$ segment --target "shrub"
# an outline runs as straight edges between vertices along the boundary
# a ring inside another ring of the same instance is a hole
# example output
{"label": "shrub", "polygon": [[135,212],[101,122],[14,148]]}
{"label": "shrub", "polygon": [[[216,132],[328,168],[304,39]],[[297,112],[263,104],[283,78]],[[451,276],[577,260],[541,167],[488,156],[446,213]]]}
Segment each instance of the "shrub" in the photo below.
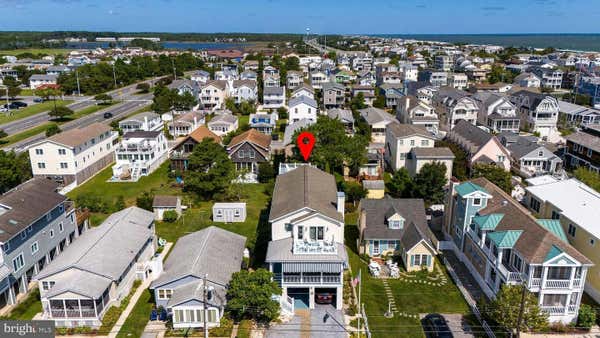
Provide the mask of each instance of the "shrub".
{"label": "shrub", "polygon": [[581,304],[579,311],[577,322],[577,326],[588,330],[594,325],[596,318],[596,311],[589,305],[585,304]]}
{"label": "shrub", "polygon": [[168,223],[172,223],[176,221],[177,220],[179,215],[178,214],[175,210],[168,210],[163,213],[163,221]]}
{"label": "shrub", "polygon": [[52,124],[48,126],[45,132],[45,135],[48,137],[57,134],[61,132],[61,130],[57,124]]}

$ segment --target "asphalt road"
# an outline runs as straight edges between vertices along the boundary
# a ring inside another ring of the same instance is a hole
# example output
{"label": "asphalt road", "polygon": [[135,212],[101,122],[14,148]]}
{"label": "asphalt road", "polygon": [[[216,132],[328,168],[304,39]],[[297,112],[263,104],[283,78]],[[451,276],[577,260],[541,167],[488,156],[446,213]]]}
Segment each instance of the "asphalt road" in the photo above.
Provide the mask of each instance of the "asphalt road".
{"label": "asphalt road", "polygon": [[[48,122],[50,118],[47,111],[24,118],[0,125],[0,130],[4,130],[8,135],[12,135]],[[125,101],[130,100],[141,100],[143,95],[133,95],[137,92],[136,87],[138,83],[108,92],[112,96],[114,100],[121,100]],[[65,99],[70,99],[78,101],[67,106],[71,109],[75,111],[81,110],[93,105],[96,104],[92,97],[65,97]],[[143,81],[147,83],[153,80]]]}
{"label": "asphalt road", "polygon": [[[108,124],[114,120],[121,118],[133,112],[146,105],[151,101],[153,94],[145,94],[143,95],[136,96],[134,100],[130,99],[98,111],[94,113],[69,122],[65,123],[60,126],[61,130],[64,131],[89,125],[95,122],[99,122]],[[8,151],[13,150],[17,152],[22,152],[27,150],[30,145],[46,137],[44,133],[42,133],[3,148],[3,150]],[[104,118],[104,114],[108,112],[112,114],[112,118],[106,119]]]}

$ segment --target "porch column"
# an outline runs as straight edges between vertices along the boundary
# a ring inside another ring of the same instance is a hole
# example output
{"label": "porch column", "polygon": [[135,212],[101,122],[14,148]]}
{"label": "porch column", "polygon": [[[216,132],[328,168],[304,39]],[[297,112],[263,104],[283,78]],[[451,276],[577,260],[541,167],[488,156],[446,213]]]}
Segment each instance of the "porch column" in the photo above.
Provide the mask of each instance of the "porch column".
{"label": "porch column", "polygon": [[545,283],[548,271],[548,267],[542,266],[542,276],[540,288],[541,289],[545,287]]}
{"label": "porch column", "polygon": [[98,317],[99,315],[97,311],[96,303],[94,298],[92,298],[92,301],[93,303],[95,316]]}
{"label": "porch column", "polygon": [[16,297],[14,293],[13,285],[10,283],[9,282],[8,295],[8,302],[10,305],[14,305],[16,302]]}
{"label": "porch column", "polygon": [[66,304],[65,300],[63,298],[62,302],[63,304],[64,318],[68,318]]}
{"label": "porch column", "polygon": [[21,278],[23,293],[27,293],[28,291],[27,273],[26,271],[21,277]]}
{"label": "porch column", "polygon": [[45,256],[45,266],[46,266],[51,262],[49,253],[48,252]]}
{"label": "porch column", "polygon": [[34,275],[37,275],[39,271],[38,267],[38,263],[37,260],[34,264]]}
{"label": "porch column", "polygon": [[571,289],[573,288],[573,284],[575,275],[575,272],[576,268],[575,267],[571,267],[570,270],[571,270],[569,284],[569,289]]}
{"label": "porch column", "polygon": [[315,307],[315,289],[314,287],[310,287],[309,290],[309,307],[310,309],[314,309]]}
{"label": "porch column", "polygon": [[82,300],[78,299],[78,305],[80,316],[80,318],[83,318],[81,305],[81,301]]}
{"label": "porch column", "polygon": [[571,296],[572,298],[572,293],[568,293],[566,299],[565,304],[563,312],[563,315],[566,315],[568,312],[570,304]]}

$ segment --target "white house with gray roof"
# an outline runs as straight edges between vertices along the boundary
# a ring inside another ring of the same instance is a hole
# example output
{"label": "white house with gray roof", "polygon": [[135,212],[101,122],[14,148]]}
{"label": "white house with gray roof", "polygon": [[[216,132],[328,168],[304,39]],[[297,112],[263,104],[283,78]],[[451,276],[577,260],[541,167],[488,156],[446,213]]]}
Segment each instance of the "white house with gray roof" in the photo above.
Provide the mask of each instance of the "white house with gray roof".
{"label": "white house with gray roof", "polygon": [[[208,327],[218,327],[225,310],[227,288],[233,273],[241,270],[246,237],[212,226],[201,230],[181,237],[177,242],[165,263],[163,272],[160,277],[152,282],[150,289],[154,294],[157,306],[162,306],[172,318],[173,326],[175,329],[204,327],[203,322],[206,315]],[[205,276],[207,293],[206,304],[204,300]]]}
{"label": "white house with gray roof", "polygon": [[282,288],[282,296],[294,298],[295,308],[314,308],[317,295],[331,297],[333,305],[338,309],[342,309],[343,299],[343,272],[349,262],[344,244],[344,206],[345,198],[343,192],[337,192],[334,176],[310,166],[301,166],[277,177],[274,190],[269,219],[271,226],[271,240],[268,245],[266,259],[270,271],[274,273],[274,278]]}
{"label": "white house with gray roof", "polygon": [[276,109],[285,106],[286,102],[286,97],[285,86],[281,87],[279,86],[274,86],[270,87],[265,87],[263,90],[263,108],[268,109]]}
{"label": "white house with gray roof", "polygon": [[318,109],[318,105],[315,100],[307,96],[302,95],[297,97],[290,99],[289,103],[289,107],[288,114],[289,115],[288,124],[296,122],[303,119],[307,119],[316,122],[317,120]]}
{"label": "white house with gray roof", "polygon": [[156,247],[156,239],[154,229],[154,213],[136,207],[131,207],[110,215],[100,226],[87,231],[75,241],[59,256],[39,273],[35,279],[39,285],[43,311],[42,319],[55,321],[56,326],[63,327],[83,326],[96,328],[102,325],[102,318],[110,306],[119,304],[122,299],[128,295],[136,279],[152,278],[161,271],[162,264],[156,260],[152,260]]}
{"label": "white house with gray roof", "polygon": [[124,119],[119,122],[119,127],[124,133],[136,131],[160,131],[163,127],[163,123],[160,115],[153,112],[143,112]]}
{"label": "white house with gray roof", "polygon": [[212,120],[207,123],[208,129],[218,136],[222,136],[227,134],[238,129],[238,117],[234,115],[226,113],[219,115],[215,115]]}

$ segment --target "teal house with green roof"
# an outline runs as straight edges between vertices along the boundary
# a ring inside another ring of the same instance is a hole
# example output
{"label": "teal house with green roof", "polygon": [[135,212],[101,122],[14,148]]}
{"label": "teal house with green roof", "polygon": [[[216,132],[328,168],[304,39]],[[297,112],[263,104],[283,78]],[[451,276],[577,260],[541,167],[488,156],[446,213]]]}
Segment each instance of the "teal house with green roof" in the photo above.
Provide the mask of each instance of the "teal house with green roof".
{"label": "teal house with green roof", "polygon": [[463,262],[485,294],[490,298],[494,298],[504,285],[513,285],[522,284],[537,296],[540,308],[547,313],[550,322],[570,323],[576,320],[584,288],[587,271],[594,264],[568,243],[566,235],[559,221],[551,219],[535,219],[527,209],[514,200],[506,193],[485,178],[477,178],[453,186],[446,205],[446,213],[443,229],[445,240],[439,247],[453,250],[457,257]]}

